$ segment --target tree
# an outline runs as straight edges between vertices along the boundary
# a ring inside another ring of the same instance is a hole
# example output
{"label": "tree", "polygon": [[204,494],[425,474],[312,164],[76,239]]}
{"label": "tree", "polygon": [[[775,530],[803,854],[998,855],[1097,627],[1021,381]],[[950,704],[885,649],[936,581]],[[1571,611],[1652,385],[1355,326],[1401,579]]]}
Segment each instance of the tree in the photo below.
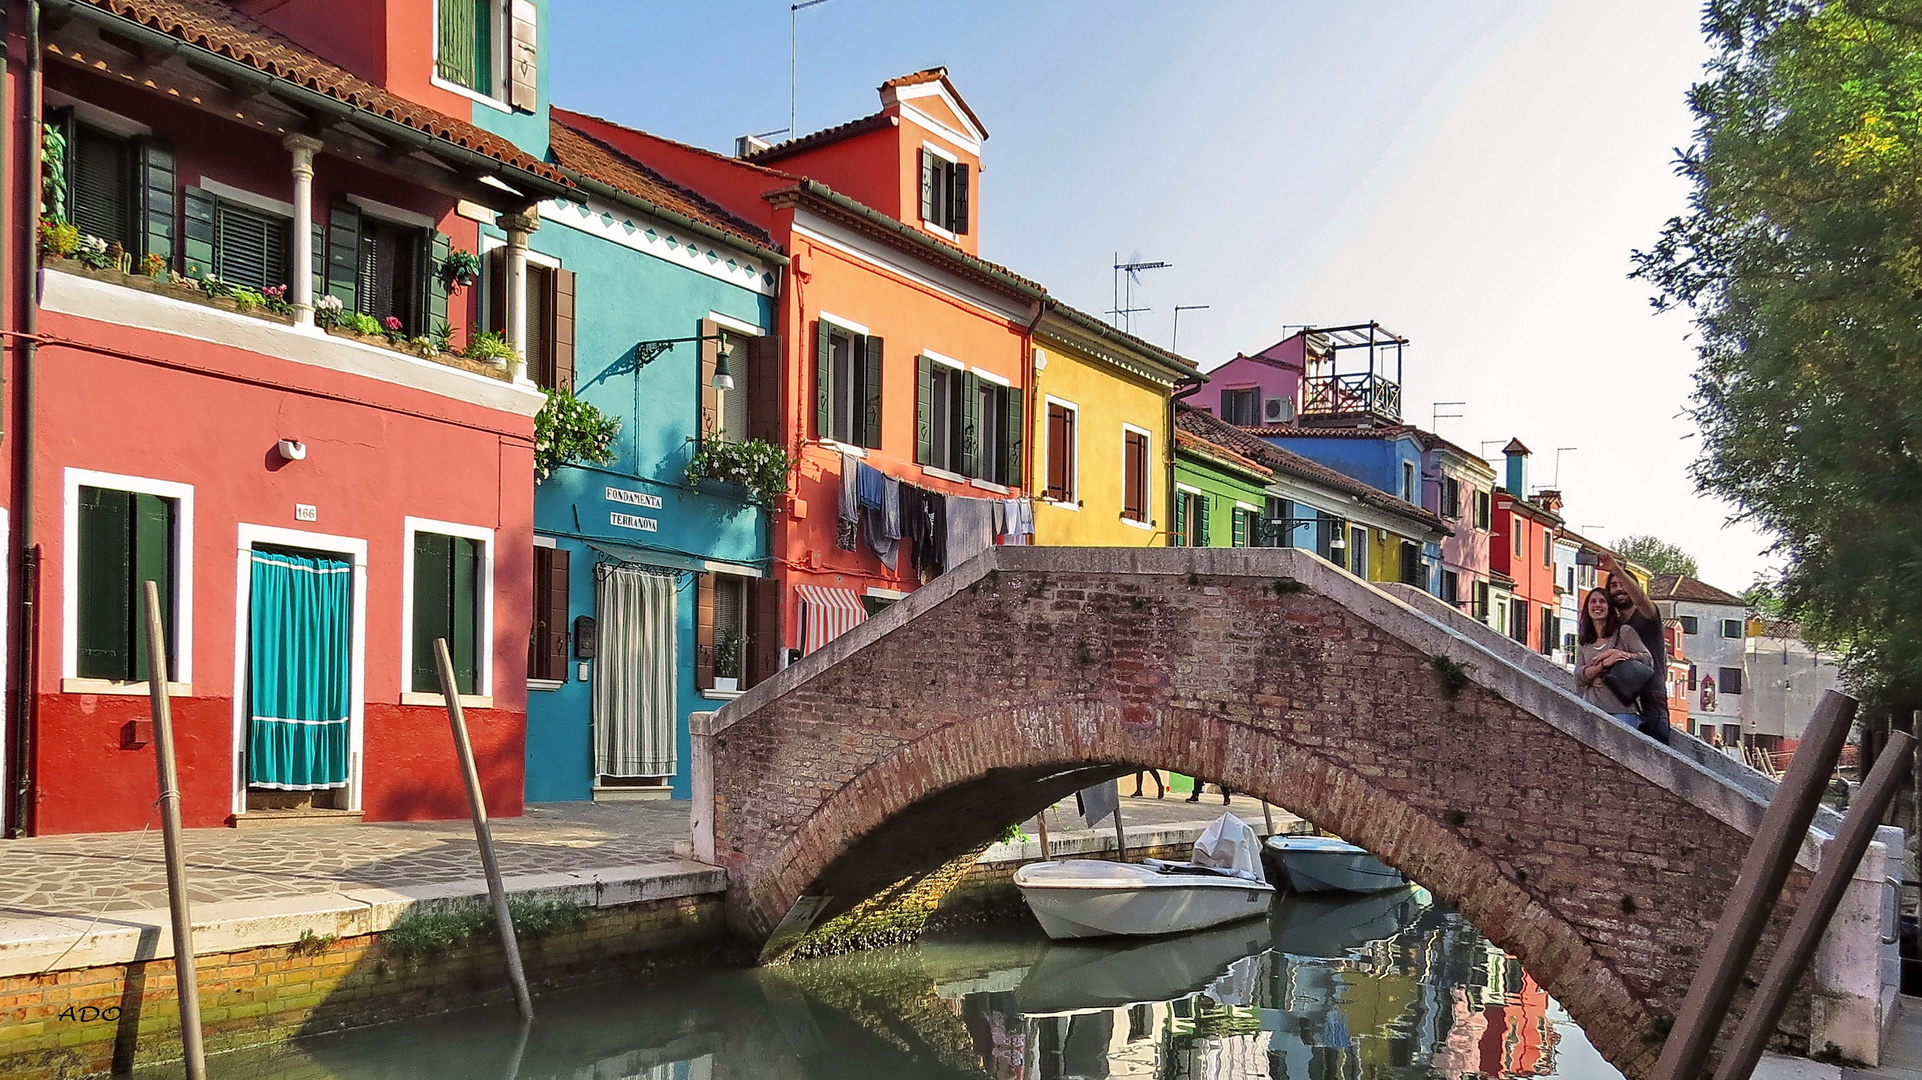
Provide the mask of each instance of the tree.
{"label": "tree", "polygon": [[1696,560],[1679,547],[1651,535],[1640,535],[1627,538],[1616,546],[1617,553],[1649,570],[1653,574],[1677,574],[1693,578],[1699,576],[1699,568]]}
{"label": "tree", "polygon": [[1669,221],[1651,250],[1635,253],[1635,275],[1654,285],[1656,306],[1692,308],[1700,341],[1692,411],[1704,438],[1694,475],[1701,489],[1725,497],[1772,535],[1787,564],[1774,592],[1812,640],[1843,655],[1852,688],[1896,708],[1922,682],[1922,0],[1709,0],[1703,26],[1719,52],[1689,96],[1699,127],[1677,170],[1694,184],[1686,213]]}

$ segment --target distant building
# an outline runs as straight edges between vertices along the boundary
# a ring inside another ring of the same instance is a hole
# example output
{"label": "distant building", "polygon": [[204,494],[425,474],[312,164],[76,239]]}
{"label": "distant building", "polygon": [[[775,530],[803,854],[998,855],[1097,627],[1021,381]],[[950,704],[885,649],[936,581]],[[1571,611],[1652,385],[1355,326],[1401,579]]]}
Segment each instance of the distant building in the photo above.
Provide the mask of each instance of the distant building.
{"label": "distant building", "polygon": [[[1495,490],[1490,566],[1495,573],[1505,575],[1512,580],[1505,634],[1543,654],[1552,656],[1561,645],[1560,604],[1556,589],[1554,558],[1554,537],[1563,523],[1559,513],[1542,499],[1526,496],[1529,449],[1516,438],[1503,450],[1508,462],[1504,488]],[[1552,499],[1555,508],[1560,504],[1559,492]]]}
{"label": "distant building", "polygon": [[1794,750],[1822,694],[1838,686],[1841,674],[1837,658],[1805,643],[1798,624],[1782,620],[1750,619],[1745,647],[1747,690],[1742,699],[1743,728],[1758,748],[1773,751]]}
{"label": "distant building", "polygon": [[1705,741],[1730,747],[1744,741],[1744,698],[1748,690],[1746,669],[1748,629],[1746,603],[1739,597],[1684,575],[1668,574],[1651,577],[1648,592],[1667,617],[1679,622],[1690,661],[1687,687],[1691,731]]}

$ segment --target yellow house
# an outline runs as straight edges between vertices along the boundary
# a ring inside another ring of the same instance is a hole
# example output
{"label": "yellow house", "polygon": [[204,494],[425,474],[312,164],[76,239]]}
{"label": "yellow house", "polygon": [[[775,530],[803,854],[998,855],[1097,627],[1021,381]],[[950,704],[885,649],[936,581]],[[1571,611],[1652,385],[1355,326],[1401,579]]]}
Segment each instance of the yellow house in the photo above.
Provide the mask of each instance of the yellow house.
{"label": "yellow house", "polygon": [[1172,453],[1171,397],[1178,384],[1199,380],[1195,364],[1064,304],[1051,300],[1033,332],[1034,403],[1028,490],[1034,493],[1035,544],[1068,546],[1148,546],[1166,544]]}

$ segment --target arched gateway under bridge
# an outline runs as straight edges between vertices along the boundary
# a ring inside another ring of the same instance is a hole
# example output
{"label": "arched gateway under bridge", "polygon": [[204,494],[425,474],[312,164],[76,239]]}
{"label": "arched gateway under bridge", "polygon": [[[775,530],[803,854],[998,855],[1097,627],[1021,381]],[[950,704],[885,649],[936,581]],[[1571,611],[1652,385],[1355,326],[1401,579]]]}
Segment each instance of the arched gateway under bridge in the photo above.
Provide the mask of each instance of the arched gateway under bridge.
{"label": "arched gateway under bridge", "polygon": [[[1673,749],[1649,741],[1571,695],[1568,674],[1412,589],[1371,587],[1306,552],[1284,549],[1098,549],[999,547],[942,577],[713,714],[697,714],[694,752],[695,854],[728,869],[730,921],[738,933],[762,942],[793,913],[816,923],[978,847],[1002,828],[1095,779],[1156,766],[1234,785],[1366,847],[1452,904],[1556,996],[1610,1061],[1633,1078],[1646,1074],[1737,873],[1773,784],[1681,735]],[[1867,872],[1825,948],[1831,967],[1783,1027],[1791,1036],[1859,1055],[1881,1018],[1880,871]],[[1785,912],[1806,886],[1824,836],[1813,833],[1781,906]],[[1782,925],[1779,919],[1753,969],[1759,975]]]}

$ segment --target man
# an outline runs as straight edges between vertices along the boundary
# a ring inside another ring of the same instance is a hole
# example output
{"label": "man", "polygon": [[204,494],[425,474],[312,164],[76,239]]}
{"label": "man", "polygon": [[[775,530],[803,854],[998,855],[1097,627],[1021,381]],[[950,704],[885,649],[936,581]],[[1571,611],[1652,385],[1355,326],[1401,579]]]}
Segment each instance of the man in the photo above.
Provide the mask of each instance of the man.
{"label": "man", "polygon": [[1599,563],[1609,576],[1605,587],[1619,618],[1637,633],[1650,653],[1656,677],[1649,682],[1639,698],[1640,732],[1666,745],[1670,740],[1671,725],[1668,717],[1667,686],[1668,674],[1666,646],[1660,612],[1636,579],[1613,552],[1603,552]]}

